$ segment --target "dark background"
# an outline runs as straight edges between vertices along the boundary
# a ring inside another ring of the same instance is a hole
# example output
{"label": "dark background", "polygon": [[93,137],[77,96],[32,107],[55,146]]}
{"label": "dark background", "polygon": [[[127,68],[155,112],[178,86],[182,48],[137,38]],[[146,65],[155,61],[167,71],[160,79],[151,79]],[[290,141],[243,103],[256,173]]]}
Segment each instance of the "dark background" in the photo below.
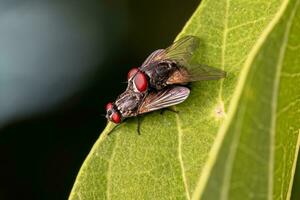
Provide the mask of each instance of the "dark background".
{"label": "dark background", "polygon": [[153,0],[149,1],[131,0],[65,1],[67,0],[29,1],[6,0],[0,2],[0,185],[0,199],[66,199],[71,189],[77,173],[81,165],[106,124],[106,119],[101,115],[105,112],[104,107],[107,102],[115,99],[126,87],[124,83],[128,71],[131,67],[140,65],[150,52],[156,49],[168,46],[175,38],[198,5],[200,0],[179,1],[165,0]]}

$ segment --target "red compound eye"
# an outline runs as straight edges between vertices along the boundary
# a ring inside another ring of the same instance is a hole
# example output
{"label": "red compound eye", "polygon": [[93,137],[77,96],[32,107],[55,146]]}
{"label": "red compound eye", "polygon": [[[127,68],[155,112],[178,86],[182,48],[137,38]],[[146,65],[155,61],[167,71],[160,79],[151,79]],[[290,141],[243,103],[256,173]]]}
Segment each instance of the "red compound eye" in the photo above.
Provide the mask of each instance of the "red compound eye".
{"label": "red compound eye", "polygon": [[127,79],[128,80],[140,70],[137,68],[133,68],[128,72]]}
{"label": "red compound eye", "polygon": [[107,102],[106,109],[107,110],[111,110],[113,107],[113,105],[110,101],[108,104]]}
{"label": "red compound eye", "polygon": [[113,122],[117,124],[120,123],[121,119],[120,115],[116,112],[113,113],[111,118]]}
{"label": "red compound eye", "polygon": [[136,87],[139,92],[143,92],[146,91],[146,90],[148,86],[148,82],[145,74],[141,72],[139,72],[135,75],[134,79],[134,83]]}

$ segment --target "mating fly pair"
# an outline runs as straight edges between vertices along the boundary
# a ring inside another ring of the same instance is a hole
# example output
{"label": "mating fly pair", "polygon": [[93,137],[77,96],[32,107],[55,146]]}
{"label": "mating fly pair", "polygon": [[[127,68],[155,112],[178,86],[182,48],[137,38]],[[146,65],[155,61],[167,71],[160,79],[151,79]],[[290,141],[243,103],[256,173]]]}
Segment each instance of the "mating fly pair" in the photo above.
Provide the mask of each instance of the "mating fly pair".
{"label": "mating fly pair", "polygon": [[117,124],[121,123],[124,119],[168,107],[181,103],[186,100],[190,93],[190,89],[184,86],[189,83],[204,80],[215,80],[225,77],[226,73],[224,71],[205,65],[191,62],[193,54],[199,45],[199,38],[192,36],[186,36],[174,42],[170,47],[164,49],[160,49],[153,52],[144,62],[139,68],[134,68],[130,70],[127,77],[128,85],[125,91],[118,97],[114,103],[108,103],[106,106],[106,118],[111,121]]}

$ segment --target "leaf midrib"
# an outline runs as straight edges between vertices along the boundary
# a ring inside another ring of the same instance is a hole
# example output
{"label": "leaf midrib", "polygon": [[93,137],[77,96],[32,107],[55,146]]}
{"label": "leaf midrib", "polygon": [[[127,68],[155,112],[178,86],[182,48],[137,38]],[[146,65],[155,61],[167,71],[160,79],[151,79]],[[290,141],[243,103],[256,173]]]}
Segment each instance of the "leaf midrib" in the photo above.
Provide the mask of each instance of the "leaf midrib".
{"label": "leaf midrib", "polygon": [[185,170],[184,163],[182,155],[182,136],[183,134],[181,126],[179,117],[177,113],[176,114],[176,122],[178,134],[178,157],[181,169],[182,178],[185,189],[186,196],[188,200],[190,200],[190,195],[187,180]]}
{"label": "leaf midrib", "polygon": [[[223,39],[222,50],[222,67],[223,71],[225,67],[225,63],[226,47],[227,40],[228,28],[228,16],[229,6],[230,8],[229,0],[227,0],[225,1],[226,5],[225,8],[224,25]],[[219,99],[221,103],[222,101],[223,84],[224,80],[222,79],[220,83]],[[224,186],[221,192],[221,197],[227,198],[227,193],[228,189],[225,187]],[[231,170],[229,169],[233,166],[227,165],[228,167],[225,168],[225,170]],[[226,177],[224,177],[224,181],[228,180],[226,178]],[[230,174],[227,178],[230,178],[231,175]],[[225,107],[223,112],[225,113]],[[224,103],[223,104],[224,106]]]}
{"label": "leaf midrib", "polygon": [[[223,35],[222,42],[222,47],[221,52],[222,50],[221,57],[221,68],[224,72],[225,70],[225,64],[226,46],[227,41],[228,27],[228,17],[229,7],[229,0],[227,0],[225,1],[226,5],[225,8],[224,25]],[[224,79],[221,79],[220,83],[219,96],[218,94],[219,99],[219,103],[223,105],[224,105],[224,104],[222,96],[223,92],[223,87]],[[224,106],[223,107],[223,111],[224,115],[226,115]]]}

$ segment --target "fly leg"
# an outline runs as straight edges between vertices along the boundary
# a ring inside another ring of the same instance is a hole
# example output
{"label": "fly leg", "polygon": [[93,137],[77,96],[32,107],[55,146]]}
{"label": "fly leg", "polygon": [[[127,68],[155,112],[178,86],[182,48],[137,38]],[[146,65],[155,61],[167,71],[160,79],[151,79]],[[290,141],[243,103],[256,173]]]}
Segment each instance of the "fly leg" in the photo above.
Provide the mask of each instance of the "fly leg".
{"label": "fly leg", "polygon": [[117,128],[124,123],[126,123],[127,119],[127,118],[123,120],[123,123],[118,124],[112,128],[108,134],[107,133],[108,137],[111,133],[112,134],[113,131]]}
{"label": "fly leg", "polygon": [[[108,134],[107,133],[108,137],[111,133],[112,134],[113,131],[117,128],[124,123],[125,123],[126,120],[127,122],[127,118],[123,120],[123,123],[118,124],[112,128]],[[140,127],[141,121],[139,117],[136,117],[137,121],[137,130],[136,128],[138,135],[141,135],[140,131]]]}
{"label": "fly leg", "polygon": [[137,121],[137,131],[138,135],[141,135],[140,130],[140,124],[141,122],[139,117],[138,116],[136,117]]}
{"label": "fly leg", "polygon": [[119,127],[120,124],[117,124],[117,125],[113,127],[107,135],[110,136],[108,135],[112,134],[113,131],[118,127]]}

